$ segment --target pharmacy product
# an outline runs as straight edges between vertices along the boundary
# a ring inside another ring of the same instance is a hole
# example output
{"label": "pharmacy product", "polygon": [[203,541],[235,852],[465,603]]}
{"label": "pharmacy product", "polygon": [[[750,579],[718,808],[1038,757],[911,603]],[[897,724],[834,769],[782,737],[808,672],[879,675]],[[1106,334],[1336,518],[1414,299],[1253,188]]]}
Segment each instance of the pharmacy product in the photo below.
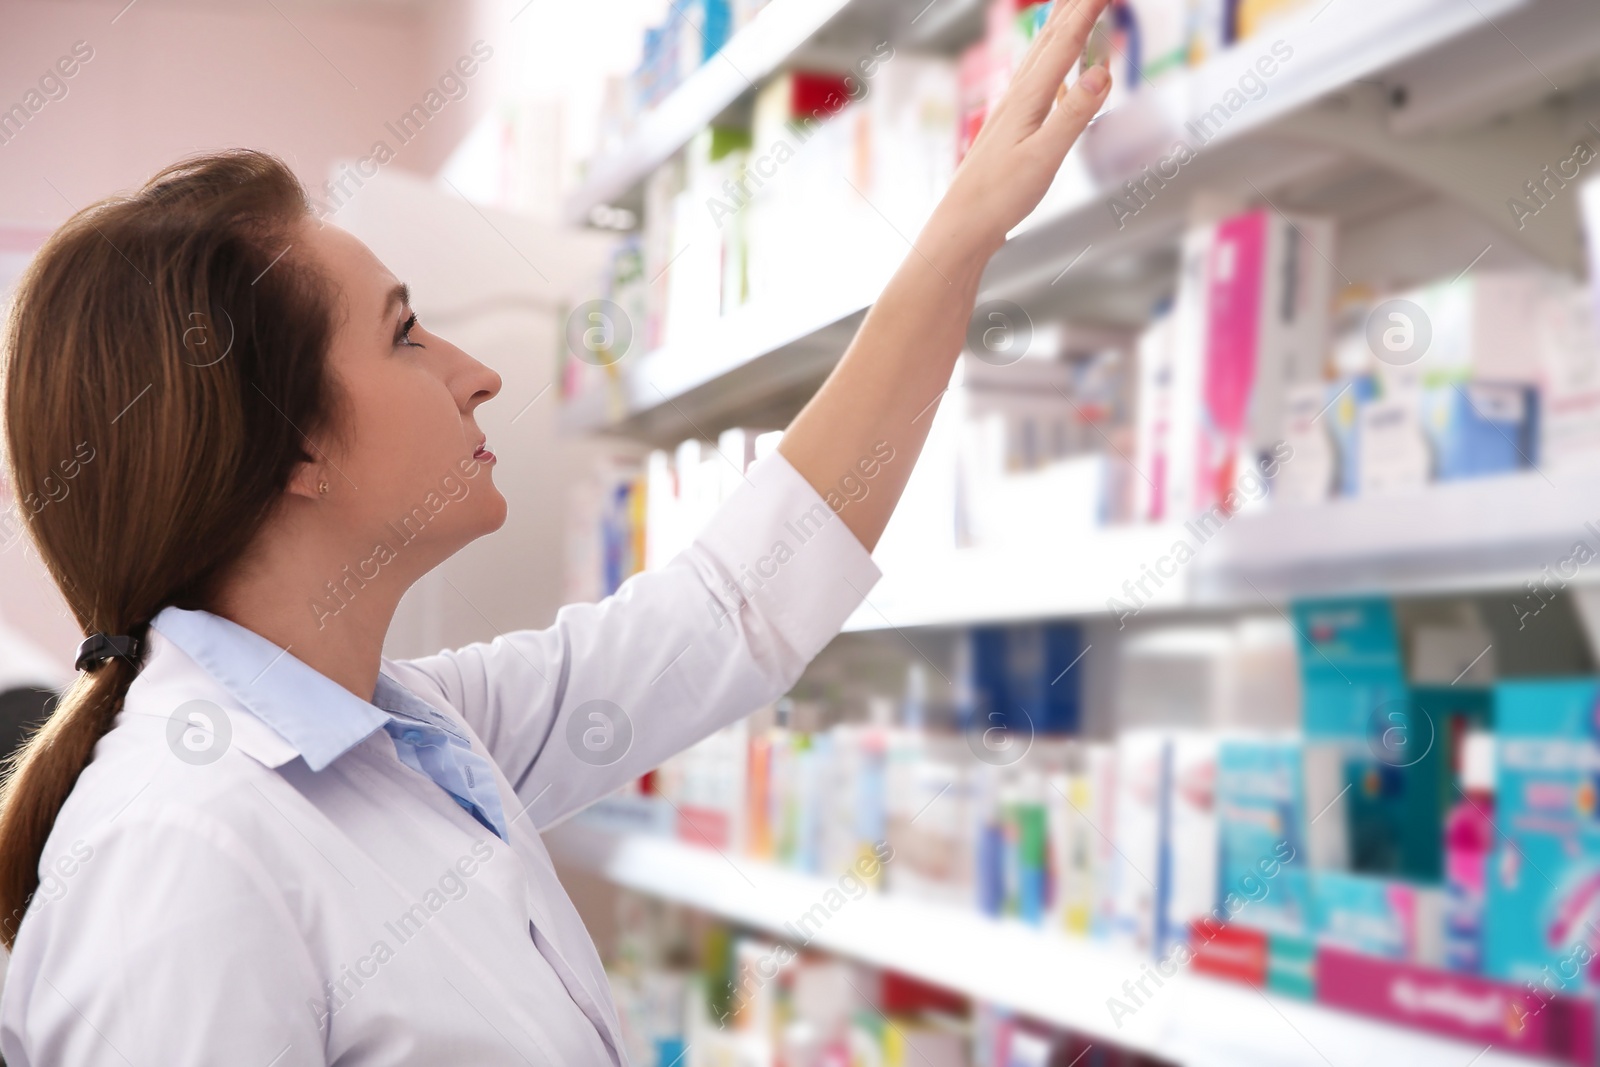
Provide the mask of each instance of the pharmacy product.
{"label": "pharmacy product", "polygon": [[1303,828],[1306,824],[1300,743],[1294,739],[1264,736],[1225,739],[1220,746],[1217,765],[1218,895],[1215,917],[1268,932],[1300,936],[1312,933],[1313,913]]}
{"label": "pharmacy product", "polygon": [[1494,809],[1494,765],[1493,734],[1469,733],[1463,745],[1463,767],[1461,791],[1445,822],[1445,869],[1447,900],[1445,926],[1445,964],[1449,969],[1463,973],[1481,973],[1484,968],[1485,919],[1490,860],[1495,846]]}
{"label": "pharmacy product", "polygon": [[1593,678],[1502,681],[1495,693],[1496,767],[1495,821],[1499,834],[1489,867],[1485,972],[1498,979],[1554,986],[1552,992],[1594,991],[1596,984],[1592,961],[1600,944],[1600,807],[1596,801],[1600,780],[1600,717],[1596,713],[1600,687]]}

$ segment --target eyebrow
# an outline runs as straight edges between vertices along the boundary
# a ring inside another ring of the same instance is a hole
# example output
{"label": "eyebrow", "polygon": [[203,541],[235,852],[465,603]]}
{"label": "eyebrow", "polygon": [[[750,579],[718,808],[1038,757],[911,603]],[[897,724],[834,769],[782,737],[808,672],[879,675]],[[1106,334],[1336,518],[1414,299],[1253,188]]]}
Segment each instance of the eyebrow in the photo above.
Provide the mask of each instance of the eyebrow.
{"label": "eyebrow", "polygon": [[383,316],[386,320],[397,306],[410,306],[410,291],[408,285],[401,283],[390,289],[386,296],[383,312]]}

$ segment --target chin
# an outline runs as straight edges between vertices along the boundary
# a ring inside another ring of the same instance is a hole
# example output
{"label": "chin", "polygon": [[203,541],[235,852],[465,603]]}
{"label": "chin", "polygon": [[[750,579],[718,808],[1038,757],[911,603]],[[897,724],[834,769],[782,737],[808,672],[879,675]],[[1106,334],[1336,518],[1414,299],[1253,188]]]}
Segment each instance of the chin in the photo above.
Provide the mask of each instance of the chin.
{"label": "chin", "polygon": [[498,489],[491,484],[489,492],[481,494],[482,508],[482,527],[479,536],[495,532],[505,524],[508,514],[508,505],[505,498]]}

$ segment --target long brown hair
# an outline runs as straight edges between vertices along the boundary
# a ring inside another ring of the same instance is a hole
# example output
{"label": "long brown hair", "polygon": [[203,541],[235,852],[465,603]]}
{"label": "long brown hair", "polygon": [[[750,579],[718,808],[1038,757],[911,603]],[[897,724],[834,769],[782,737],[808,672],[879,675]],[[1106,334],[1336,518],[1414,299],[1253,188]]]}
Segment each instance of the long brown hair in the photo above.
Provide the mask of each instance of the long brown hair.
{"label": "long brown hair", "polygon": [[[166,605],[202,609],[273,511],[299,462],[310,460],[306,436],[335,431],[336,398],[325,358],[334,327],[332,287],[291,247],[310,210],[303,188],[283,161],[261,152],[238,150],[186,159],[163,170],[131,196],[106,199],[77,213],[48,239],[20,280],[4,330],[4,432],[9,472],[30,537],[84,632],[145,638],[151,618]],[[39,859],[60,809],[120,709],[140,664],[120,657],[78,677],[12,763],[0,791],[0,939],[9,948],[38,880]]]}

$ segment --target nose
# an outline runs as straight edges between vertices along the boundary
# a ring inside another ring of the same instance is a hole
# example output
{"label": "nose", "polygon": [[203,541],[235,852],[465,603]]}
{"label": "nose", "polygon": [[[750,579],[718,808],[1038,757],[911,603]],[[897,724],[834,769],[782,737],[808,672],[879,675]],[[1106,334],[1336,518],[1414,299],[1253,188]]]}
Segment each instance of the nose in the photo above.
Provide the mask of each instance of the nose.
{"label": "nose", "polygon": [[470,413],[479,405],[497,396],[502,387],[502,378],[496,371],[462,352],[468,366],[461,378],[464,385],[465,400],[463,404],[463,411]]}

